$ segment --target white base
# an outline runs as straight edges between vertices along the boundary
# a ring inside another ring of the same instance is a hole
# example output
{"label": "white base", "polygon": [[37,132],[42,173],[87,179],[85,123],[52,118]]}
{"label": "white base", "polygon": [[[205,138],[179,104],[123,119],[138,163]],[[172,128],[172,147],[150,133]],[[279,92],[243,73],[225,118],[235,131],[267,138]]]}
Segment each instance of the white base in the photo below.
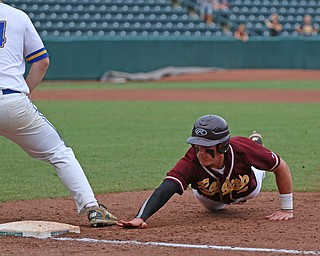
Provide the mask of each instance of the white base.
{"label": "white base", "polygon": [[38,238],[46,238],[63,234],[71,232],[76,233],[80,233],[80,227],[62,223],[46,221],[19,221],[13,222],[8,223],[0,224],[0,235],[7,236],[33,237]]}

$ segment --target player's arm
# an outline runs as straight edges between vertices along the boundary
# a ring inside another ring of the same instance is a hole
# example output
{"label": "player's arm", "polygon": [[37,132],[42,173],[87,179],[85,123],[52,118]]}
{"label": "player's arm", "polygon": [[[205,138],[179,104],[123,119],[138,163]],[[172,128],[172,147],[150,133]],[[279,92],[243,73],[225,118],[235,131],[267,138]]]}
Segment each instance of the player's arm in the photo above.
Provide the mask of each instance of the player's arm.
{"label": "player's arm", "polygon": [[39,85],[43,78],[49,66],[49,57],[47,57],[45,58],[33,63],[32,64],[29,71],[28,75],[26,79],[26,82],[30,90],[30,93]]}
{"label": "player's arm", "polygon": [[280,158],[280,163],[278,167],[273,170],[274,175],[275,173],[276,182],[280,196],[281,210],[271,214],[265,217],[271,220],[288,220],[293,218],[293,197],[292,193],[293,191],[292,180],[290,170],[288,166],[284,160]]}
{"label": "player's arm", "polygon": [[272,25],[269,19],[265,19],[265,23],[268,28],[272,28]]}
{"label": "player's arm", "polygon": [[118,226],[126,228],[146,228],[147,226],[146,220],[159,210],[163,206],[164,206],[171,197],[176,193],[181,193],[181,189],[179,185],[175,182],[170,180],[164,180],[162,183],[153,193],[142,205],[138,213],[134,219],[130,221],[119,220]]}

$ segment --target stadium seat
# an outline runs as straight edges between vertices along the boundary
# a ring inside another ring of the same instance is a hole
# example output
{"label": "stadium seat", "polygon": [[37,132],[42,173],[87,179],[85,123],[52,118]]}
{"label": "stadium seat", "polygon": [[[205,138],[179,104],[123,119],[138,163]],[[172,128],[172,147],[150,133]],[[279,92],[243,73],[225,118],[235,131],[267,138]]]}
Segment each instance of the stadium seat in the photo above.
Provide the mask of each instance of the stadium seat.
{"label": "stadium seat", "polygon": [[[283,25],[282,36],[295,35],[295,24],[303,22],[304,14],[310,14],[316,27],[320,21],[320,1],[310,0],[229,0],[231,7],[221,10],[215,11],[216,24],[209,26],[199,19],[198,14],[192,17],[188,15],[188,10],[181,0],[181,6],[177,8],[172,7],[170,0],[6,0],[7,3],[24,11],[30,16],[41,36],[159,36],[223,36],[221,24],[228,24],[232,29],[245,22],[250,35],[270,36],[264,22],[265,18],[270,18],[272,13],[278,13],[280,21]],[[226,31],[225,35],[232,36],[232,31]],[[197,0],[188,0],[193,3]],[[198,7],[194,8],[198,11]]]}

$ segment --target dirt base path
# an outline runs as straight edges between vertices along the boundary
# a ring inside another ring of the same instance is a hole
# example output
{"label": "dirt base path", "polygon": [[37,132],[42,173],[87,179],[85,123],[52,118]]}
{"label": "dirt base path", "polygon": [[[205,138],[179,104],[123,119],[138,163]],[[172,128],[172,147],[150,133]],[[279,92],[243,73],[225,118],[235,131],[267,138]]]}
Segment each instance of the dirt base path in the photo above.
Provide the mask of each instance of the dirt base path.
{"label": "dirt base path", "polygon": [[173,82],[182,81],[188,81],[192,80],[201,81],[298,81],[296,80],[305,81],[320,80],[320,70],[301,70],[271,69],[262,70],[252,69],[236,69],[232,70],[219,70],[205,73],[201,74],[187,74],[176,76],[167,77],[162,80],[165,81],[175,81]]}
{"label": "dirt base path", "polygon": [[[87,90],[50,90],[50,92],[41,90],[37,90],[32,94],[33,100],[58,100],[107,101],[201,101],[246,102],[311,102],[315,103],[320,102],[320,90],[238,90],[218,89],[214,90],[198,89],[200,90],[192,89],[175,90],[173,89],[154,89],[150,90],[136,89],[122,90],[90,90],[90,94]],[[167,77],[163,78],[160,82],[211,81],[261,81],[308,80],[320,80],[320,71],[310,70],[220,70],[206,73],[194,74],[186,74]]]}
{"label": "dirt base path", "polygon": [[[33,238],[0,237],[0,255],[89,255],[145,256],[156,255],[183,255],[187,256],[202,255],[293,255],[297,253],[283,253],[282,250],[297,250],[311,252],[320,251],[319,218],[318,210],[320,203],[320,193],[295,193],[295,218],[289,221],[277,222],[266,220],[264,216],[278,209],[278,193],[262,192],[259,197],[242,205],[228,206],[226,210],[215,214],[208,211],[194,200],[192,193],[189,189],[182,196],[176,195],[155,215],[148,220],[149,227],[145,230],[125,229],[115,226],[94,229],[88,227],[85,216],[77,216],[75,207],[72,199],[54,199],[12,202],[0,205],[1,223],[24,220],[41,220],[62,222],[74,225],[80,225],[81,233],[65,235],[59,237],[71,239],[69,241],[46,239],[41,240]],[[107,205],[109,209],[121,219],[129,220],[135,215],[141,203],[150,195],[151,191],[108,194],[110,195],[97,195],[99,201]],[[224,247],[240,247],[235,252]],[[259,252],[262,248],[269,249],[270,251]],[[137,245],[133,242],[138,241],[142,243]],[[123,244],[117,242],[122,240]],[[149,245],[148,242],[155,242]],[[210,246],[217,246],[211,249]]]}
{"label": "dirt base path", "polygon": [[192,89],[178,90],[170,90],[160,89],[144,90],[134,89],[126,90],[123,89],[119,90],[90,90],[90,92],[86,91],[67,90],[41,91],[35,91],[32,95],[33,100],[70,100],[93,101],[199,101],[232,102],[281,102],[320,103],[320,90],[237,90],[224,90],[220,89],[214,90],[196,90]]}

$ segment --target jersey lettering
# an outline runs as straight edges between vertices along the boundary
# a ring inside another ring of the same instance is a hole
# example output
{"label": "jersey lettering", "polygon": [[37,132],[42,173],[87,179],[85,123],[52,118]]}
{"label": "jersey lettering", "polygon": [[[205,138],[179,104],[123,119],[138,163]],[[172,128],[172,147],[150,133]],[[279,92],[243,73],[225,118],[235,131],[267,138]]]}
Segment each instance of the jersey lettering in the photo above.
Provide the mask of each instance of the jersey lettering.
{"label": "jersey lettering", "polygon": [[210,183],[209,178],[207,178],[197,183],[198,187],[203,194],[208,196],[212,196],[216,194],[216,193],[220,193],[220,190],[216,181],[212,182],[211,186]]}
{"label": "jersey lettering", "polygon": [[239,178],[232,179],[231,182],[228,177],[222,185],[220,190],[217,182],[215,181],[210,184],[210,182],[209,178],[207,178],[197,183],[198,187],[198,188],[204,195],[211,196],[221,192],[222,196],[224,196],[230,193],[230,197],[233,191],[237,191],[237,193],[240,193],[245,192],[248,190],[248,186],[250,179],[248,175],[244,175],[244,176],[239,175]]}
{"label": "jersey lettering", "polygon": [[6,43],[5,33],[6,25],[6,21],[0,20],[0,48],[3,48],[5,43]]}
{"label": "jersey lettering", "polygon": [[249,180],[250,180],[248,175],[244,175],[244,176],[239,175],[239,180],[238,178],[232,179],[230,182],[228,177],[226,179],[221,188],[222,195],[231,194],[232,192],[233,191],[237,191],[237,193],[241,193],[247,191],[248,189]]}

